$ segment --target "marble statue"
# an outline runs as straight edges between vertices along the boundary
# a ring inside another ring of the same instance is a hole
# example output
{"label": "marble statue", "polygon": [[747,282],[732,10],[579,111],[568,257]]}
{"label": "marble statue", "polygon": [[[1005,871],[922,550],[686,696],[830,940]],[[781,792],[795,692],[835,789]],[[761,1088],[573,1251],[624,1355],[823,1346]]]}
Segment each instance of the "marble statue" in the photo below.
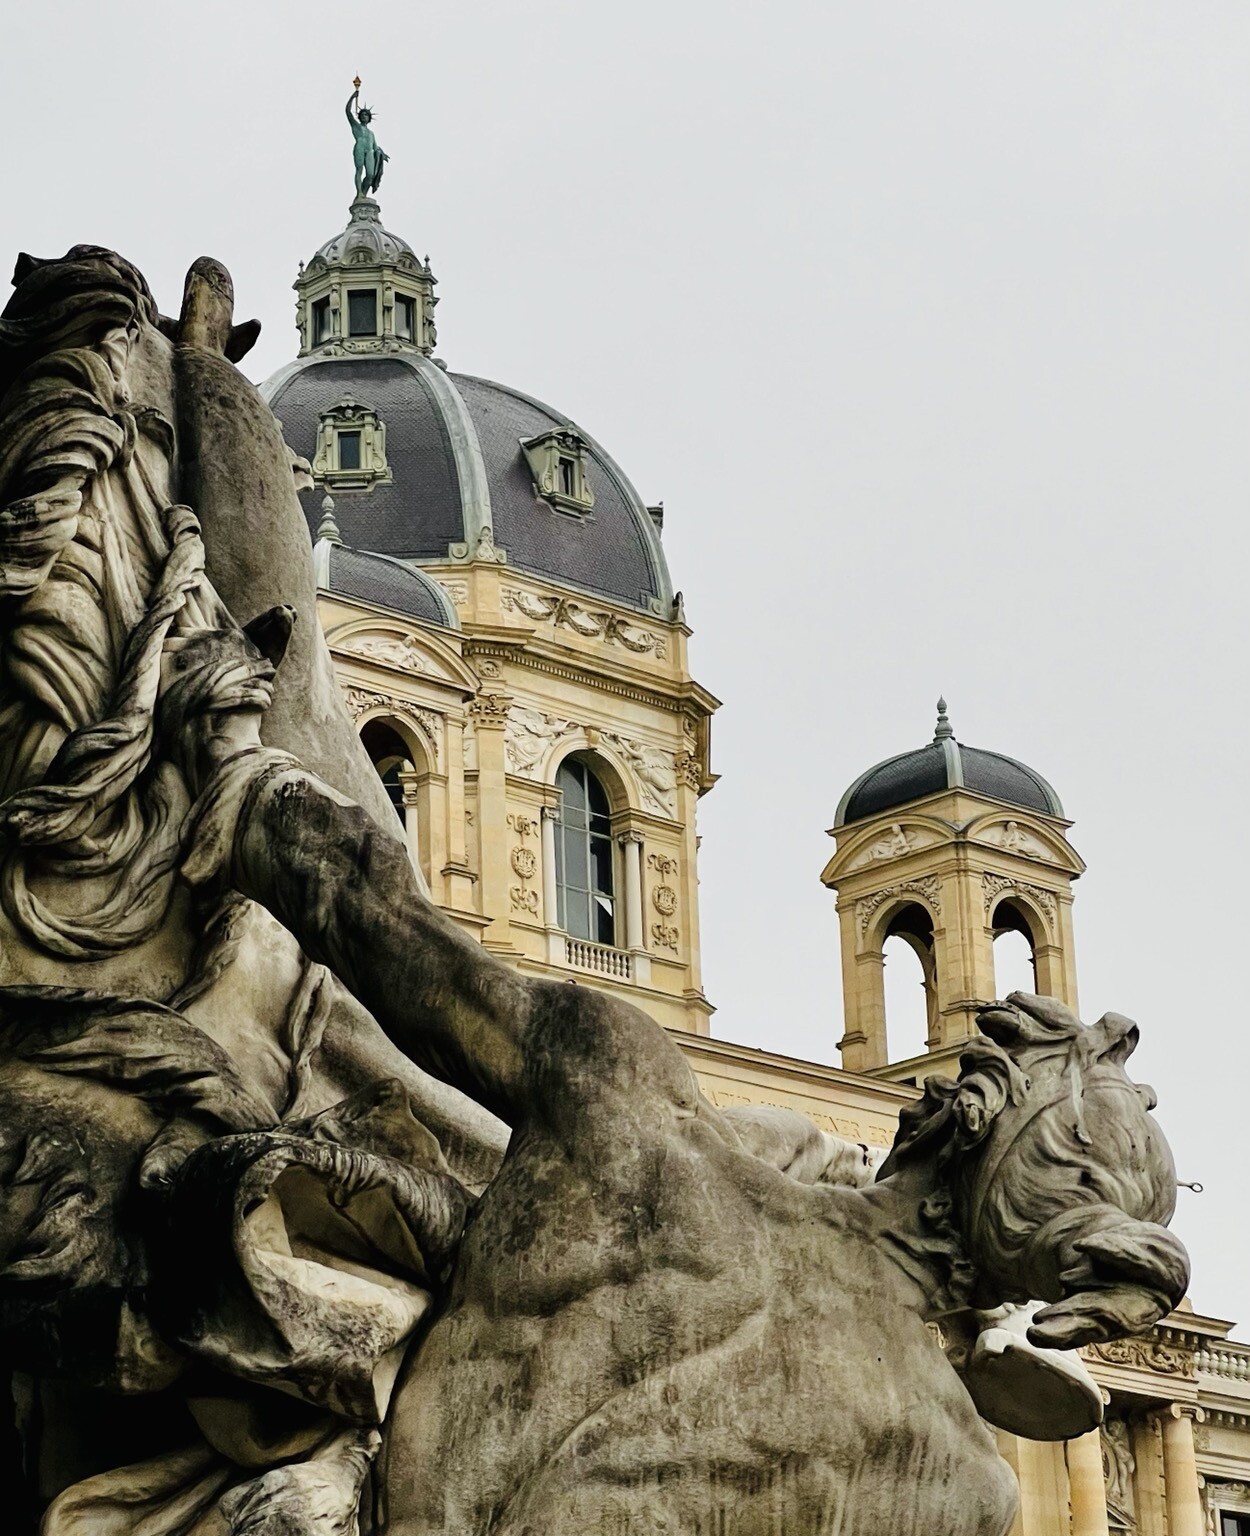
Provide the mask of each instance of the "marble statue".
{"label": "marble statue", "polygon": [[[1046,1384],[1033,1432],[1070,1433],[1088,1393],[1054,1353],[1147,1328],[1182,1298],[1188,1261],[1169,1231],[1176,1177],[1148,1092],[1125,1073],[1137,1027],[1113,1014],[1088,1027],[1054,1000],[1020,995],[985,1009],[954,1081],[930,1080],[882,1167],[796,1116],[713,1108],[676,1045],[639,1010],[592,988],[523,977],[466,937],[422,893],[385,796],[344,711],[316,623],[307,534],[279,427],[235,365],[256,331],[233,323],[230,278],[215,261],[193,264],[178,320],[160,314],[139,272],[113,252],[78,246],[56,261],[21,259],[0,331],[0,1347],[16,1410],[0,1436],[11,1518],[52,1536],[484,1536],[716,1532],[720,1536],[1007,1536],[1016,1488],[982,1416],[1002,1423],[1013,1380]],[[967,1336],[940,1348],[932,1325]]]}
{"label": "marble statue", "polygon": [[359,102],[360,78],[354,80],[354,90],[345,107],[346,116],[353,133],[354,144],[355,185],[357,198],[366,197],[378,190],[388,156],[381,148],[371,128],[373,111]]}

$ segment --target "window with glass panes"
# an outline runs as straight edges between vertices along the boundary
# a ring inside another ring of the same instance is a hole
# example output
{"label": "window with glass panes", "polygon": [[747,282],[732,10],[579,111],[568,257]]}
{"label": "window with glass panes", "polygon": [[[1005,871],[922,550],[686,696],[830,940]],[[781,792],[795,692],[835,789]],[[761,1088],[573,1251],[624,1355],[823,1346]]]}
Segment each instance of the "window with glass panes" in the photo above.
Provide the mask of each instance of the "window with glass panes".
{"label": "window with glass panes", "polygon": [[606,945],[614,945],[613,851],[608,798],[600,782],[584,763],[567,759],[557,771],[556,786],[560,795],[560,821],[556,830],[556,865],[559,927],[572,936]]}
{"label": "window with glass panes", "polygon": [[314,340],[314,344],[319,344],[329,339],[332,333],[330,298],[326,297],[315,302],[312,307]]}
{"label": "window with glass panes", "polygon": [[1220,1536],[1250,1536],[1250,1515],[1221,1514]]}
{"label": "window with glass panes", "polygon": [[357,431],[341,431],[337,434],[338,456],[338,466],[340,470],[357,470],[361,468],[361,433]]}
{"label": "window with glass panes", "polygon": [[372,290],[348,290],[348,301],[349,335],[354,336],[374,335],[377,331],[377,292]]}
{"label": "window with glass panes", "polygon": [[395,335],[401,338],[412,340],[415,335],[415,302],[411,297],[399,296],[395,300],[394,317]]}

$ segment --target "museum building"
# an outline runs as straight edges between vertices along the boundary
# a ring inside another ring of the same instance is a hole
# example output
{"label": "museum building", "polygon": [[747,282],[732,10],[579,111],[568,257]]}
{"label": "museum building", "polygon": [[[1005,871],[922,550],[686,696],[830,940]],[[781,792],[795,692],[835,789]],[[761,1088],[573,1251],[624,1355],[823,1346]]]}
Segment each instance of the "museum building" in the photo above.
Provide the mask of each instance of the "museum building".
{"label": "museum building", "polygon": [[[709,1098],[718,1105],[777,1104],[802,1110],[825,1130],[878,1149],[891,1145],[899,1112],[931,1071],[952,1074],[981,1002],[995,996],[995,941],[1024,947],[1039,991],[1077,1006],[1072,884],[1084,870],[1058,795],[1037,771],[1002,754],[959,743],[943,703],[932,739],[867,770],[843,794],[834,819],[835,852],[821,875],[839,923],[844,994],[840,1068],[713,1040],[700,969],[696,818],[698,798],[713,788],[710,723],[719,702],[690,675],[687,620],[664,558],[662,505],[647,505],[602,445],[569,416],[510,386],[454,372],[436,355],[435,280],[429,260],[384,226],[376,200],[357,196],[347,226],[318,249],[296,278],[299,355],[262,387],[301,466],[323,626],[348,707],[393,804],[416,867],[435,902],[489,950],[524,971],[600,987],[638,1004],[679,1041]],[[1232,1325],[1184,1307],[1143,1337],[1086,1349],[1084,1358],[1108,1401],[1103,1429],[1061,1445],[998,1435],[1023,1492],[1014,1536],[1250,1536],[1250,1347],[1227,1340]],[[884,963],[902,945],[916,956],[926,1006],[923,1050],[892,1052]]]}

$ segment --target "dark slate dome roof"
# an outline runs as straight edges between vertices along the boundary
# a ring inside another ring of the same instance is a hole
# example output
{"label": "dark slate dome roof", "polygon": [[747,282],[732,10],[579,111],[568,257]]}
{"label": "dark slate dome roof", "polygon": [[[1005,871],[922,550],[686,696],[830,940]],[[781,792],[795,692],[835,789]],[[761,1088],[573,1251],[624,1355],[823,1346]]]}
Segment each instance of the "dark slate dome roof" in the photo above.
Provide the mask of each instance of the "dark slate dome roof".
{"label": "dark slate dome roof", "polygon": [[[658,532],[641,498],[609,455],[579,426],[595,503],[585,516],[562,513],[537,495],[520,440],[573,424],[568,417],[507,386],[449,372],[416,351],[381,356],[311,354],[281,370],[261,388],[293,450],[312,459],[321,415],[346,395],[376,412],[384,426],[391,481],[356,490],[333,488],[335,518],[347,545],[410,561],[447,561],[473,552],[485,527],[511,567],[647,612],[670,617],[674,596]],[[316,529],[324,486],[301,494],[311,531]]]}
{"label": "dark slate dome roof", "polygon": [[395,612],[449,628],[459,628],[456,610],[441,585],[421,570],[391,557],[354,549],[323,537],[314,546],[314,561],[318,585],[334,593],[389,609]]}
{"label": "dark slate dome roof", "polygon": [[861,821],[951,788],[962,787],[1001,802],[1048,816],[1063,818],[1063,809],[1057,794],[1042,776],[1024,764],[999,753],[963,745],[956,740],[947,717],[945,700],[938,700],[938,725],[932,743],[880,762],[853,782],[842,798],[834,821],[837,827]]}

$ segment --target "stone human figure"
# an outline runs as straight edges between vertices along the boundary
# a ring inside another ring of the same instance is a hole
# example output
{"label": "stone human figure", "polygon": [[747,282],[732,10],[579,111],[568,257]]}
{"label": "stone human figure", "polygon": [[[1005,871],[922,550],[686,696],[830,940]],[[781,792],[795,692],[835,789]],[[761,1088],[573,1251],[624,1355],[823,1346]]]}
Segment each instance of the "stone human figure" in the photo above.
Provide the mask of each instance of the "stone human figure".
{"label": "stone human figure", "polygon": [[[987,1011],[955,1082],[930,1081],[872,1184],[803,1183],[752,1153],[751,1138],[704,1098],[680,1049],[638,1009],[594,989],[525,977],[483,951],[424,897],[392,827],[356,802],[378,792],[341,729],[342,703],[318,692],[317,649],[289,609],[301,575],[289,464],[275,426],[224,355],[234,340],[224,270],[197,262],[178,323],[160,318],[137,273],[109,253],[77,251],[22,283],[0,329],[0,568],[12,586],[4,623],[20,752],[0,814],[5,839],[0,1004],[0,1356],[20,1375],[49,1536],[347,1535],[364,1491],[369,1523],[393,1536],[504,1536],[715,1531],[721,1536],[1006,1536],[1015,1508],[1015,1481],[927,1321],[1041,1296],[1029,1341],[1060,1349],[1143,1329],[1176,1304],[1188,1280],[1184,1252],[1166,1230],[1176,1191],[1170,1155],[1125,1067],[1137,1029],[1113,1014],[1088,1028],[1053,1000],[1021,996]],[[107,592],[117,618],[92,630],[105,679],[76,719],[58,718],[63,666],[83,649],[48,644]],[[471,1182],[449,1148],[471,1118],[428,1089],[423,1072],[510,1132],[486,1177]],[[355,998],[367,1022],[344,1028],[335,986]],[[142,560],[110,544],[148,527]],[[142,933],[130,933],[130,891],[144,896]],[[118,502],[150,498],[151,527]]]}
{"label": "stone human figure", "polygon": [[378,191],[388,156],[381,148],[371,128],[372,109],[359,104],[359,79],[352,94],[346,103],[345,112],[354,136],[354,157],[356,197],[362,197]]}

